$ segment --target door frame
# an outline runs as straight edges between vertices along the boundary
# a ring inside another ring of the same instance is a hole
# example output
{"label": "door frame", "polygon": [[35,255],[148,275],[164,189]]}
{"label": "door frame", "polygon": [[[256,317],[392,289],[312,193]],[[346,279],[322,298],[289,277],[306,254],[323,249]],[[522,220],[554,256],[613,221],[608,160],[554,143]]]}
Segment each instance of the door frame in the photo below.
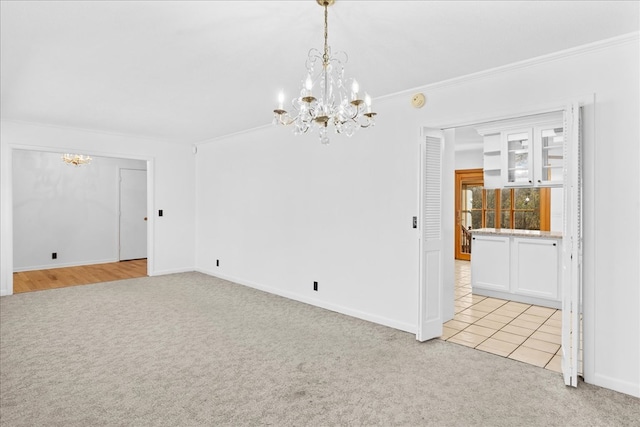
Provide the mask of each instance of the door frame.
{"label": "door frame", "polygon": [[[484,113],[480,112],[467,117],[447,121],[428,123],[420,129],[439,129],[443,131],[445,136],[445,147],[450,146],[452,151],[455,140],[455,128],[476,125],[489,122],[518,118],[525,116],[567,110],[568,106],[575,105],[582,107],[582,134],[590,133],[591,139],[595,137],[594,127],[595,123],[594,117],[595,95],[594,93],[573,98],[558,100],[527,108],[511,108],[505,111]],[[594,308],[592,299],[587,306],[580,300],[572,302],[579,306],[582,314],[582,328],[584,344],[583,351],[583,375],[587,381],[594,375],[594,364],[590,357],[594,354],[593,345],[595,323],[593,318]],[[580,287],[584,288],[584,282],[593,280],[594,274],[594,265],[586,265],[580,261],[579,267]],[[447,292],[447,288],[453,289],[455,285],[453,274],[450,280],[446,280],[443,284],[444,290],[441,294],[445,300],[440,302],[440,306],[453,305],[453,291]],[[580,239],[582,243],[586,236],[593,236],[595,232],[594,221],[588,217],[582,221]],[[424,299],[418,298],[418,322],[416,330],[420,330],[426,310]],[[584,176],[580,182],[580,192],[584,192],[585,187],[594,188],[595,183],[593,174]],[[582,199],[581,212],[594,212],[594,203],[592,199]],[[425,281],[421,272],[418,282],[418,295],[424,294],[427,290]],[[455,168],[452,161],[447,165],[443,166],[443,176],[452,175]],[[586,164],[586,145],[583,136],[582,141],[582,165]],[[595,170],[595,158],[591,154],[587,166],[591,171]],[[418,207],[420,218],[424,215],[425,208],[420,198],[420,202]],[[443,186],[443,199],[447,190],[453,194],[453,182],[449,187]],[[443,239],[453,241],[453,229],[448,236],[443,234]],[[422,171],[419,167],[417,179],[420,184],[423,179]],[[569,285],[562,281],[563,295]],[[418,260],[418,272],[422,267],[421,256]],[[563,236],[563,240],[567,238],[577,239],[578,236]],[[584,247],[582,247],[580,259],[584,258]],[[448,232],[447,227],[443,223],[443,231]],[[569,220],[578,221],[578,217]],[[565,191],[564,200],[568,197]],[[420,340],[419,334],[416,339]]]}
{"label": "door frame", "polygon": [[455,259],[470,261],[470,253],[465,253],[461,251],[461,232],[460,228],[461,202],[461,188],[464,183],[474,184],[478,183],[483,186],[484,182],[483,168],[477,168],[475,169],[465,169],[455,170],[455,206],[454,219],[455,223],[454,230],[455,237],[454,241],[455,253]]}

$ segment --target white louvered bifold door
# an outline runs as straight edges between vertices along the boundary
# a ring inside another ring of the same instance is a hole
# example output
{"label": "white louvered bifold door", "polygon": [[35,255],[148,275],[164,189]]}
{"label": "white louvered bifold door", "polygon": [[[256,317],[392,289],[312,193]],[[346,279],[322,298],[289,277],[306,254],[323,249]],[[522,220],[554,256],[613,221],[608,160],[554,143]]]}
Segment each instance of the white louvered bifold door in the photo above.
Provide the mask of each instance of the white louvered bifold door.
{"label": "white louvered bifold door", "polygon": [[563,170],[564,188],[563,246],[562,257],[562,368],[565,384],[571,386],[577,386],[577,378],[580,366],[581,306],[582,282],[582,153],[581,145],[582,139],[581,107],[575,103],[565,109],[564,120],[565,141],[564,146],[564,166]]}
{"label": "white louvered bifold door", "polygon": [[420,237],[420,279],[419,324],[417,336],[418,341],[425,341],[442,335],[442,284],[443,280],[442,269],[443,246],[442,235],[442,175],[443,145],[444,139],[441,131],[424,131],[424,138],[421,148],[421,216],[419,221]]}

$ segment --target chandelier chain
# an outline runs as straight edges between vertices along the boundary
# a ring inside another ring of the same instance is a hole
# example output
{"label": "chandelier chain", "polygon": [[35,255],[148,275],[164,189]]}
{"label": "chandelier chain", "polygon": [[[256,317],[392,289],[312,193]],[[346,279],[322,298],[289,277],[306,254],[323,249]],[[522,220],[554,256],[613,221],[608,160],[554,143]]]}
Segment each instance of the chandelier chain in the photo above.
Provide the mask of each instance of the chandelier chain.
{"label": "chandelier chain", "polygon": [[324,44],[323,65],[326,67],[329,63],[330,57],[329,59],[328,46],[328,5],[325,1],[324,8]]}

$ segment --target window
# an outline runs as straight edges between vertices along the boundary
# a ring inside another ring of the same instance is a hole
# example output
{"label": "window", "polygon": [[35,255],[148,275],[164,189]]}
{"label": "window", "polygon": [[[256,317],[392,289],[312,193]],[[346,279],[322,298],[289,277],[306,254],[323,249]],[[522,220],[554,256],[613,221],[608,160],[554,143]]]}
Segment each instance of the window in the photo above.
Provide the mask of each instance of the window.
{"label": "window", "polygon": [[483,173],[482,169],[455,170],[456,191],[455,196],[456,224],[455,230],[455,255],[456,259],[470,260],[471,236],[470,230],[481,228],[511,228],[541,230],[546,231],[550,230],[550,188],[520,188],[496,190],[484,188]]}
{"label": "window", "polygon": [[549,204],[550,192],[548,188],[514,188],[510,189],[485,190],[484,226],[490,228],[506,228],[536,230],[550,230],[550,219]]}

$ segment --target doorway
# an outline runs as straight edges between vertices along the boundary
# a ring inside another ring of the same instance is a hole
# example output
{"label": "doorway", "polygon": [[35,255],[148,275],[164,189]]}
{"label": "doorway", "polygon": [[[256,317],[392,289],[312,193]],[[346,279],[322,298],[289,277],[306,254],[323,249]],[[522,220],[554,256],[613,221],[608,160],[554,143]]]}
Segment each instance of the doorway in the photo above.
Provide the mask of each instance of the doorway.
{"label": "doorway", "polygon": [[482,223],[485,202],[483,195],[483,169],[455,170],[455,173],[455,243],[455,259],[470,261],[471,251],[471,229],[479,228],[483,227]]}
{"label": "doorway", "polygon": [[[144,193],[140,196],[145,206],[151,203],[149,199],[153,192],[153,160],[137,157],[120,157],[94,156],[91,164],[78,167],[62,164],[60,152],[13,146],[9,148],[6,164],[7,182],[13,193],[2,210],[10,209],[14,215],[8,215],[10,232],[7,241],[14,250],[5,252],[10,255],[7,269],[3,269],[3,282],[2,295],[16,292],[14,279],[18,273],[93,266],[102,269],[110,263],[118,261],[118,211],[119,201],[118,168],[141,169],[145,176]],[[152,270],[152,250],[142,258],[148,258],[148,262],[136,264],[135,273],[139,270],[144,271],[144,275],[150,275]],[[152,227],[144,242],[145,251],[153,236]],[[40,289],[42,284],[38,284],[27,291]]]}
{"label": "doorway", "polygon": [[[419,286],[417,340],[423,341],[440,336],[436,327],[427,328],[436,321],[447,321],[454,316],[448,316],[446,309],[453,300],[453,292],[448,295],[446,290],[454,285],[454,281],[444,277],[453,266],[454,257],[442,256],[434,267],[429,269],[429,260],[424,257],[422,249],[429,240],[426,231],[429,218],[439,228],[432,234],[439,237],[444,236],[453,244],[455,232],[454,222],[441,221],[439,214],[454,219],[455,196],[455,158],[454,147],[457,128],[497,122],[502,126],[504,120],[520,120],[524,117],[562,112],[564,125],[563,187],[562,238],[562,274],[559,278],[562,310],[561,317],[561,364],[565,385],[577,386],[578,367],[582,364],[578,358],[581,332],[582,252],[582,191],[583,183],[581,173],[582,106],[587,102],[592,103],[594,99],[576,99],[564,105],[551,104],[501,117],[494,117],[480,114],[474,119],[465,122],[433,124],[422,129],[422,137],[429,135],[441,142],[435,155],[428,150],[429,137],[421,142],[420,163],[426,165],[435,158],[442,161],[442,169],[422,167],[419,174],[420,190],[420,215],[426,217],[418,238],[419,254]],[[429,188],[426,184],[430,175],[437,178],[435,187],[443,203],[434,216],[426,201]],[[449,254],[456,254],[452,247]],[[426,215],[430,212],[433,219]]]}

